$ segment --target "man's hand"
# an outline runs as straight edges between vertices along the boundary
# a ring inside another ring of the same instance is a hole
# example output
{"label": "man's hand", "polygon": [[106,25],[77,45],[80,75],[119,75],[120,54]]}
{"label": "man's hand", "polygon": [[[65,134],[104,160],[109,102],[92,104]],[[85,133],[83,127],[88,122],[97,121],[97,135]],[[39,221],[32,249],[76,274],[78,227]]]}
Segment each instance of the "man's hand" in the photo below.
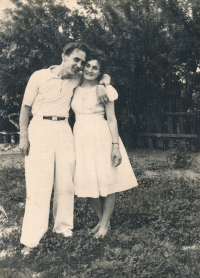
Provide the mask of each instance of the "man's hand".
{"label": "man's hand", "polygon": [[22,105],[19,119],[20,127],[20,142],[19,146],[21,154],[24,155],[28,155],[29,153],[30,144],[28,138],[28,128],[27,130],[29,119],[29,115],[31,107],[26,105]]}
{"label": "man's hand", "polygon": [[111,81],[111,77],[107,74],[104,73],[100,81],[99,82],[100,84],[104,84],[105,86],[110,85]]}
{"label": "man's hand", "polygon": [[97,85],[97,96],[99,103],[104,105],[107,104],[107,103],[109,100],[106,89],[104,85]]}
{"label": "man's hand", "polygon": [[122,160],[122,158],[119,148],[120,147],[116,144],[117,145],[113,145],[111,155],[111,160],[114,167],[116,167],[121,164]]}
{"label": "man's hand", "polygon": [[29,137],[22,137],[24,138],[20,138],[20,145],[19,143],[20,152],[21,154],[27,156],[29,154],[30,144],[28,138]]}

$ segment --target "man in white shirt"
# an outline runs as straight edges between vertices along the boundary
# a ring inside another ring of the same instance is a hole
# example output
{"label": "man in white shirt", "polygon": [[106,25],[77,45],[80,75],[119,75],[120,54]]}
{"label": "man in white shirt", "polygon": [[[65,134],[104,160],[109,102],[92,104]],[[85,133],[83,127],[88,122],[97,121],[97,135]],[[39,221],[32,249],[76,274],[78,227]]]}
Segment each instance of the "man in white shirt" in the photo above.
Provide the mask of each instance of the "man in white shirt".
{"label": "man in white shirt", "polygon": [[[59,66],[54,66],[34,72],[30,78],[26,88],[21,109],[20,118],[20,147],[21,153],[25,155],[26,197],[26,206],[22,229],[21,242],[26,247],[21,251],[25,255],[29,254],[32,248],[36,247],[42,237],[48,229],[48,225],[50,202],[53,186],[54,184],[54,197],[53,212],[55,221],[53,231],[62,234],[66,237],[72,236],[73,222],[74,198],[73,176],[75,163],[74,145],[73,136],[68,121],[70,104],[74,88],[77,87],[81,80],[81,71],[85,62],[86,56],[88,49],[87,45],[76,43],[70,43],[63,48],[62,62]],[[28,127],[30,110],[32,112],[33,118]],[[106,101],[106,95],[102,94],[100,101]]]}

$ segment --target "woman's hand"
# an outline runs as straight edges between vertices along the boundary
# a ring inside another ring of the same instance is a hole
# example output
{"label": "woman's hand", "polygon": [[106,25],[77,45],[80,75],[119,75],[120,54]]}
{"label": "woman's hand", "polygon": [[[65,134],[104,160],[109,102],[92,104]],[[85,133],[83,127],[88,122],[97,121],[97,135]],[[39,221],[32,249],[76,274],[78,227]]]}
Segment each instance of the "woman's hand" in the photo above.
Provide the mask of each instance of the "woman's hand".
{"label": "woman's hand", "polygon": [[121,164],[122,160],[122,157],[119,149],[119,145],[118,144],[114,144],[112,147],[111,158],[112,163],[114,167],[116,167]]}

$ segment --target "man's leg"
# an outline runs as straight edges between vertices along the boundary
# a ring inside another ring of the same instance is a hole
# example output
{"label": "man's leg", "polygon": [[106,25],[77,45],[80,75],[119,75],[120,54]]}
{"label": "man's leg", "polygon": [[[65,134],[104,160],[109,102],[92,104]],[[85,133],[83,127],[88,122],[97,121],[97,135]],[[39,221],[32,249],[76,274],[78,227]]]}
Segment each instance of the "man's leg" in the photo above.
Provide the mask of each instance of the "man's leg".
{"label": "man's leg", "polygon": [[29,132],[30,150],[29,154],[25,159],[25,163],[26,185],[27,192],[25,212],[22,229],[21,242],[24,245],[32,248],[37,246],[39,242],[42,237],[46,232],[48,228],[49,211],[50,201],[52,190],[53,185],[54,169],[54,145],[52,141],[52,133],[51,122],[44,121],[41,119],[35,118],[37,119],[33,119],[29,127]]}
{"label": "man's leg", "polygon": [[74,192],[73,179],[75,163],[74,143],[73,138],[72,132],[70,127],[66,121],[64,122],[60,121],[57,126],[55,145],[55,170],[54,193],[54,208],[53,208],[55,223],[53,231],[57,233],[61,233],[65,236],[72,236],[73,223],[74,201]]}

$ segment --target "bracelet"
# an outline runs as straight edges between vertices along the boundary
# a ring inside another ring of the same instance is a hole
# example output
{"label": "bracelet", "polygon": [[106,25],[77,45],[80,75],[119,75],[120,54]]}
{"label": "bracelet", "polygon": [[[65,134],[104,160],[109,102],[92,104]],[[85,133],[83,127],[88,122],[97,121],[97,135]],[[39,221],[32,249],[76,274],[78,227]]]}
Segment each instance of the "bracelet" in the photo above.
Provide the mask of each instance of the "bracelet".
{"label": "bracelet", "polygon": [[112,145],[116,144],[119,145],[119,143],[115,142],[117,143],[113,143],[112,141]]}

